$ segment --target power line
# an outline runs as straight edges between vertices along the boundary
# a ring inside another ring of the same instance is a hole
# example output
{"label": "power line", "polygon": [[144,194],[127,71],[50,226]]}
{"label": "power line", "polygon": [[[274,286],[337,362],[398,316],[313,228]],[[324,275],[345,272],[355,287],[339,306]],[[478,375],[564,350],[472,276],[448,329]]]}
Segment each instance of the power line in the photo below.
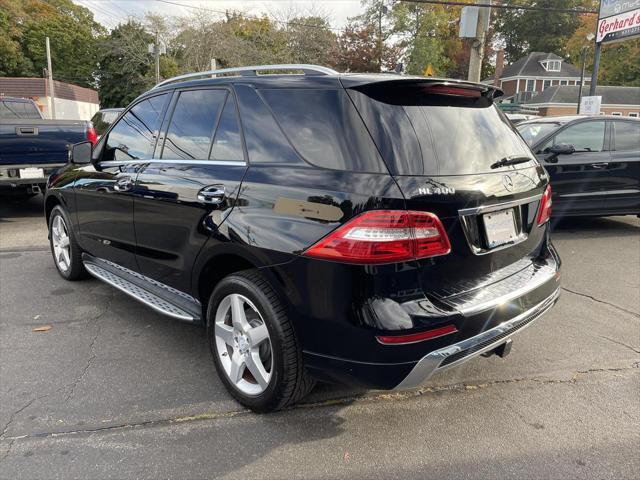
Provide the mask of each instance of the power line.
{"label": "power line", "polygon": [[[269,18],[273,22],[285,25],[298,26],[312,28],[328,29],[342,32],[343,28],[316,25],[290,21],[280,20]],[[201,11],[207,11],[224,15],[230,12],[227,10],[219,10],[191,5],[184,4],[167,0],[154,0],[161,3],[162,3],[189,8]],[[252,15],[248,15],[242,12],[241,12],[245,18],[260,19],[263,17]]]}
{"label": "power line", "polygon": [[574,8],[542,7],[517,5],[514,4],[472,3],[462,1],[448,0],[400,0],[409,3],[420,3],[436,5],[459,6],[465,6],[488,7],[503,9],[538,11],[570,13],[597,14],[597,11],[593,10]]}

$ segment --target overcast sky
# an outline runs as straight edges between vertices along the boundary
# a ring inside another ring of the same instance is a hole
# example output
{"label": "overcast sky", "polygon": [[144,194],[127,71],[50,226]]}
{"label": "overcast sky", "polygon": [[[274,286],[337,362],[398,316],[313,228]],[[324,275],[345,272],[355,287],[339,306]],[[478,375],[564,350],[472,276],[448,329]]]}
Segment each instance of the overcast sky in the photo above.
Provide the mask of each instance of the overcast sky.
{"label": "overcast sky", "polygon": [[291,8],[304,13],[317,12],[327,15],[330,19],[333,27],[343,27],[346,23],[348,17],[358,15],[362,10],[359,0],[271,0],[253,1],[231,0],[168,0],[171,4],[158,0],[72,0],[77,4],[84,6],[91,10],[99,23],[111,28],[124,21],[130,16],[141,17],[148,11],[169,16],[182,16],[195,12],[200,8],[223,12],[227,10],[240,10],[251,15],[259,15],[264,13],[274,15]]}

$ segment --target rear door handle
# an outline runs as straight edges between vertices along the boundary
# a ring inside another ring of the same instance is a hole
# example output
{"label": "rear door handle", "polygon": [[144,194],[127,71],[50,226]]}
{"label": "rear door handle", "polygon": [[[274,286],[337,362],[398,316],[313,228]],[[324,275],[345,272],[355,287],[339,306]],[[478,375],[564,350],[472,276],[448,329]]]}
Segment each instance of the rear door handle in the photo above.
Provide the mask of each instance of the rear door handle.
{"label": "rear door handle", "polygon": [[120,192],[127,192],[132,190],[133,186],[133,181],[131,177],[127,176],[123,176],[118,179],[115,183],[113,187],[115,191]]}
{"label": "rear door handle", "polygon": [[222,185],[212,185],[203,188],[198,192],[197,197],[198,201],[205,204],[212,205],[217,205],[223,202],[225,198],[225,187]]}
{"label": "rear door handle", "polygon": [[602,169],[606,168],[608,164],[606,163],[595,163],[591,164],[591,167],[595,169]]}

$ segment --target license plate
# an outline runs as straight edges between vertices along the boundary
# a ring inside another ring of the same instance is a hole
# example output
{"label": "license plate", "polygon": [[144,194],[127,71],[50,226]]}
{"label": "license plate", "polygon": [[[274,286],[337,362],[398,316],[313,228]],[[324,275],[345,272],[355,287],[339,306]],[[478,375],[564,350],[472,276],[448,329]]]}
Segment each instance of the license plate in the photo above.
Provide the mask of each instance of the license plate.
{"label": "license plate", "polygon": [[514,220],[514,214],[513,209],[509,209],[488,213],[482,216],[489,248],[493,248],[498,246],[516,241],[517,237],[516,228]]}
{"label": "license plate", "polygon": [[39,179],[44,177],[44,169],[40,168],[24,168],[19,170],[19,174],[21,179]]}

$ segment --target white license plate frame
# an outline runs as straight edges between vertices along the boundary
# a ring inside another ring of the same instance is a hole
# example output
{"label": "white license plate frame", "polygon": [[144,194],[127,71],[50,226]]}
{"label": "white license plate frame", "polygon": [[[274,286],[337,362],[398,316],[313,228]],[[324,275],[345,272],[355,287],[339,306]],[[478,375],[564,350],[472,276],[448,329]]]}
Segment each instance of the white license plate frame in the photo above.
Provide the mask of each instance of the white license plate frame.
{"label": "white license plate frame", "polygon": [[21,179],[40,179],[45,177],[44,170],[43,168],[32,167],[23,168],[19,169],[19,175]]}
{"label": "white license plate frame", "polygon": [[482,215],[482,218],[489,249],[517,242],[518,236],[515,220],[515,213],[513,208],[500,210]]}

